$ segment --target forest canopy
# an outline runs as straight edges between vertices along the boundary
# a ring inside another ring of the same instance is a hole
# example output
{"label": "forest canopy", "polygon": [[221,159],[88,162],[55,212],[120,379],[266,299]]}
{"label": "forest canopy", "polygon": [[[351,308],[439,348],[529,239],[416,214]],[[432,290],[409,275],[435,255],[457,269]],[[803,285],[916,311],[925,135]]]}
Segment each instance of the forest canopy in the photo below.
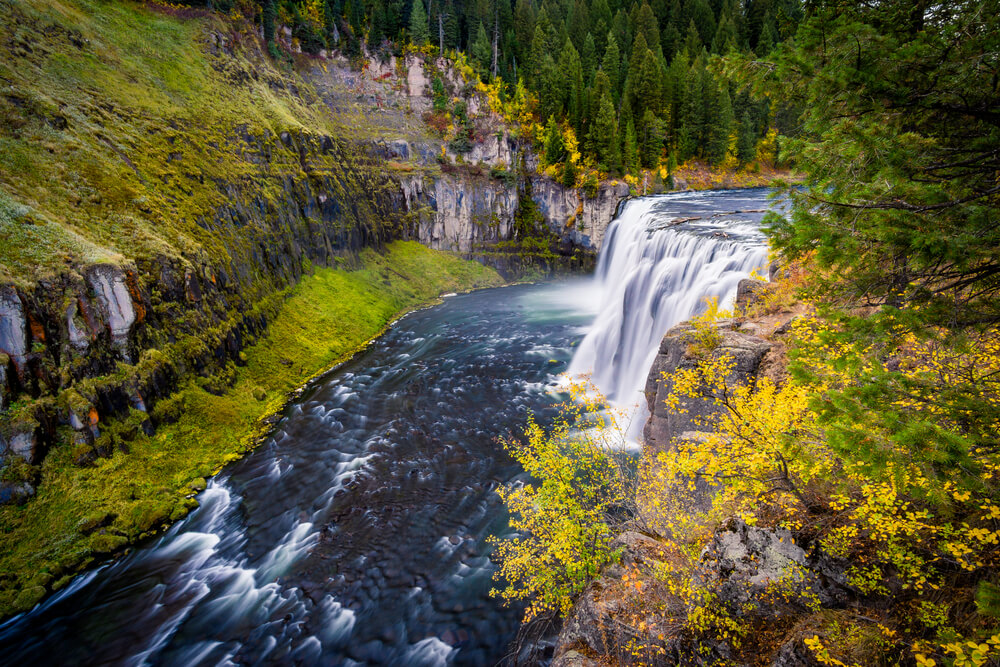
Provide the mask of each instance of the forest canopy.
{"label": "forest canopy", "polygon": [[[764,99],[754,99],[710,67],[714,57],[732,53],[762,58],[795,33],[803,14],[801,3],[791,0],[469,0],[259,0],[258,13],[265,38],[277,56],[275,25],[289,25],[297,46],[308,53],[330,48],[352,57],[363,50],[375,56],[398,55],[409,49],[463,57],[483,81],[495,83],[512,95],[519,82],[523,85],[539,129],[532,138],[544,152],[546,164],[564,164],[563,180],[572,180],[580,161],[603,172],[634,175],[644,170],[671,172],[674,165],[693,160],[729,170],[761,158],[774,162],[777,134],[795,135],[795,112]],[[214,1],[215,8],[224,9],[232,0]],[[578,143],[579,152],[567,151],[566,144]]]}

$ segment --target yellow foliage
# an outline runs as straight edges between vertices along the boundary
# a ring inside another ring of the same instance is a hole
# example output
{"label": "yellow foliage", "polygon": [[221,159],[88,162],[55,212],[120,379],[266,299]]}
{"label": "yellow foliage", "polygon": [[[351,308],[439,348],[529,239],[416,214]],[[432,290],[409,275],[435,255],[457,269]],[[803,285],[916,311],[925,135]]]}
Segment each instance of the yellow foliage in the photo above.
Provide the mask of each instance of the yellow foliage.
{"label": "yellow foliage", "polygon": [[508,438],[503,441],[504,446],[522,465],[533,481],[514,484],[498,491],[511,514],[511,526],[518,536],[508,540],[494,539],[496,557],[501,563],[494,580],[507,583],[504,589],[490,591],[506,600],[528,600],[525,622],[545,612],[567,613],[574,599],[603,566],[617,559],[618,553],[611,548],[611,541],[617,532],[613,514],[630,503],[631,477],[626,462],[617,453],[625,439],[626,427],[622,424],[623,414],[606,408],[606,401],[591,387],[574,383],[570,387],[570,400],[562,405],[559,416],[547,431],[530,417],[523,440]]}
{"label": "yellow foliage", "polygon": [[[645,464],[640,479],[637,504],[649,526],[674,540],[676,547],[696,551],[709,536],[712,525],[734,515],[752,524],[766,523],[797,531],[806,527],[828,555],[850,562],[849,582],[862,593],[885,594],[888,576],[919,600],[944,586],[949,573],[962,570],[972,573],[995,569],[1000,541],[1000,505],[994,501],[1000,464],[994,447],[972,448],[970,465],[982,468],[981,480],[970,487],[964,471],[931,471],[878,421],[864,422],[868,450],[864,455],[832,447],[828,428],[815,409],[862,376],[897,368],[907,390],[885,399],[887,409],[912,412],[960,432],[962,424],[933,397],[932,387],[979,386],[983,403],[1000,408],[1000,331],[991,329],[972,336],[967,345],[945,346],[938,337],[903,335],[893,357],[883,362],[868,345],[837,339],[833,325],[815,316],[800,317],[793,326],[797,360],[812,371],[778,386],[766,377],[757,378],[752,386],[735,381],[732,359],[707,353],[694,368],[681,368],[665,378],[671,389],[665,401],[670,410],[683,413],[689,399],[708,400],[718,411],[700,422],[701,437],[675,441],[670,449]],[[922,646],[923,664],[936,664],[926,653],[950,654],[953,665],[980,665],[1000,651],[1000,643],[944,640],[959,635],[947,623],[949,605],[940,608],[925,600],[914,620],[943,639]],[[840,666],[816,636],[805,641],[821,663]],[[705,512],[690,511],[695,502],[673,500],[685,494],[707,494],[711,499]],[[701,324],[702,352],[711,351],[710,312]],[[880,468],[873,469],[871,456],[880,457]]]}

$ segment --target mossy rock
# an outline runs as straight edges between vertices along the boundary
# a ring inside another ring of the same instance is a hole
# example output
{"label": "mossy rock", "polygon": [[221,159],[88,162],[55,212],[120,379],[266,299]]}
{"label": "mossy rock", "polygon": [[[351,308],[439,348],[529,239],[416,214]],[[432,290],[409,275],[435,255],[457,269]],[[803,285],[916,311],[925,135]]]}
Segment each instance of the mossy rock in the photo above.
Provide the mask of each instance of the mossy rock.
{"label": "mossy rock", "polygon": [[163,524],[169,520],[173,508],[170,504],[160,501],[141,501],[132,507],[125,518],[127,523],[127,532],[132,535],[137,535],[148,531]]}
{"label": "mossy rock", "polygon": [[91,533],[97,529],[109,525],[115,519],[116,515],[110,512],[98,511],[87,515],[78,522],[76,527],[78,532],[85,535]]}
{"label": "mossy rock", "polygon": [[172,395],[157,402],[152,412],[152,416],[158,423],[174,423],[184,414],[185,408],[185,398],[183,392],[177,392]]}
{"label": "mossy rock", "polygon": [[43,571],[38,573],[30,583],[31,586],[37,586],[46,587],[53,581],[54,577],[51,573]]}
{"label": "mossy rock", "polygon": [[199,493],[203,491],[207,488],[207,483],[204,477],[200,477],[191,481],[188,485],[188,487],[192,492]]}
{"label": "mossy rock", "polygon": [[267,396],[267,392],[262,387],[258,386],[253,389],[253,396],[255,400],[260,401],[264,401]]}
{"label": "mossy rock", "polygon": [[108,554],[113,553],[125,546],[129,541],[125,536],[105,533],[95,535],[91,538],[90,545],[93,552],[100,554]]}
{"label": "mossy rock", "polygon": [[192,498],[183,498],[175,505],[170,517],[171,522],[177,521],[185,517],[192,510],[198,506],[198,502]]}
{"label": "mossy rock", "polygon": [[46,589],[42,586],[35,585],[24,588],[19,593],[14,601],[14,606],[19,609],[28,609],[36,605],[46,594]]}

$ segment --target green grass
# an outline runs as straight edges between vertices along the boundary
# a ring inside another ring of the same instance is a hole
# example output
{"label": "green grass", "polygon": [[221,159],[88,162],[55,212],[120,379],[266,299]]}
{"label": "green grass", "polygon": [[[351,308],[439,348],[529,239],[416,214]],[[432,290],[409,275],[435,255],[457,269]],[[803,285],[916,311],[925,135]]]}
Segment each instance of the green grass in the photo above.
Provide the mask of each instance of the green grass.
{"label": "green grass", "polygon": [[[139,432],[126,443],[131,452],[98,459],[93,467],[77,467],[72,445],[61,445],[46,458],[37,497],[22,507],[0,507],[0,615],[26,609],[51,590],[64,586],[71,575],[112,551],[150,535],[169,521],[183,517],[195,504],[187,496],[204,487],[204,479],[248,451],[264,432],[262,418],[282,408],[290,392],[314,375],[344,359],[377,334],[399,313],[435,299],[440,293],[499,285],[503,280],[491,269],[409,242],[393,242],[384,255],[368,249],[361,254],[358,267],[352,270],[320,269],[302,279],[284,302],[263,338],[244,351],[245,365],[230,368],[232,385],[221,397],[203,389],[204,380],[192,380],[154,409],[157,414],[175,414],[179,419],[161,426],[151,438]],[[132,417],[108,428],[109,437],[118,440],[145,416],[135,412]]]}
{"label": "green grass", "polygon": [[[198,218],[209,218],[228,201],[215,181],[238,185],[242,191],[274,194],[275,175],[304,177],[297,153],[284,149],[275,137],[283,132],[351,137],[306,82],[293,72],[278,68],[261,54],[249,21],[215,16],[181,20],[139,3],[92,0],[0,0],[0,133],[0,220],[11,203],[28,208],[54,228],[9,236],[12,226],[4,221],[3,238],[31,240],[36,233],[38,251],[31,257],[23,256],[24,242],[0,242],[0,281],[24,284],[88,263],[96,256],[135,259],[164,253],[175,256],[206,251],[209,258],[219,257],[219,239],[196,226]],[[310,171],[344,180],[361,158],[348,149],[335,156],[313,156]],[[266,166],[247,161],[243,132],[255,137],[271,155]],[[206,45],[220,34],[230,47],[215,54]]]}

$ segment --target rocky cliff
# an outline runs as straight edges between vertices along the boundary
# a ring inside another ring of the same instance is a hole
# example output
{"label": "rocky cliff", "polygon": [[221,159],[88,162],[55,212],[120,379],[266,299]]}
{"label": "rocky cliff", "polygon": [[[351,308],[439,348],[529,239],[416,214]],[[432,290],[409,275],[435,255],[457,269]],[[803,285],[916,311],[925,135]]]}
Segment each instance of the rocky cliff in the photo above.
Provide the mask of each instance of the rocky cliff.
{"label": "rocky cliff", "polygon": [[[450,61],[410,53],[402,57],[372,58],[361,71],[354,70],[346,60],[330,55],[309,71],[309,76],[330,108],[355,120],[354,134],[366,134],[381,146],[387,167],[395,172],[413,221],[412,236],[431,248],[461,252],[496,265],[514,278],[531,267],[531,259],[545,271],[585,268],[594,262],[606,229],[630,188],[621,181],[602,182],[589,194],[582,188],[568,188],[536,173],[530,166],[537,164],[525,142],[516,138],[501,116],[492,110],[482,89]],[[461,148],[434,132],[435,78],[441,85],[439,96],[466,118],[471,140]],[[528,238],[536,240],[529,248],[518,242]]]}
{"label": "rocky cliff", "polygon": [[[517,277],[587,266],[624,187],[608,185],[596,199],[538,180],[542,214],[532,202],[532,179],[518,166],[525,151],[464,76],[449,63],[415,56],[353,68],[344,59],[300,60],[292,70],[263,55],[251,17],[160,5],[44,0],[3,6],[0,30],[0,386],[0,506],[0,527],[10,543],[0,561],[0,612],[25,608],[67,581],[67,574],[153,531],[190,508],[198,477],[209,474],[251,441],[261,416],[281,405],[281,394],[373,335],[397,312],[444,291],[496,284],[496,273],[464,267],[455,258],[422,254],[392,241],[418,240],[429,247],[474,256]],[[420,114],[432,105],[428,76],[439,71],[476,130],[470,145],[454,147],[429,129]],[[280,333],[303,349],[247,348],[277,325]],[[307,323],[287,312],[289,302],[312,313],[316,303],[328,308]],[[136,469],[131,450],[151,459],[139,479],[120,479]],[[303,282],[309,282],[313,304],[296,301]],[[378,254],[391,247],[394,267]],[[306,350],[322,337],[322,349]]]}

